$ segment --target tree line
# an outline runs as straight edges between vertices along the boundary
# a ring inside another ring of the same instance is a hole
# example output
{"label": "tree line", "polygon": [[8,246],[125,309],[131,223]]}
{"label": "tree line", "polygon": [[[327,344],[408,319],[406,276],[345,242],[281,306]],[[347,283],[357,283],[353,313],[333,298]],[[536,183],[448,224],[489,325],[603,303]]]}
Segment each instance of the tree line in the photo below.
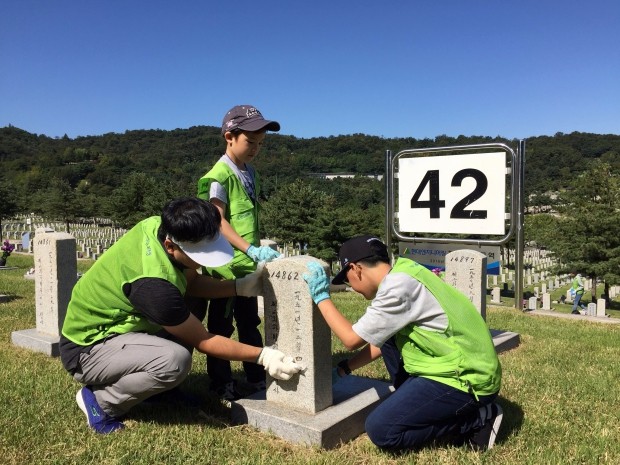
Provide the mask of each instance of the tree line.
{"label": "tree line", "polygon": [[[197,181],[220,157],[225,147],[218,127],[202,126],[171,130],[141,130],[95,136],[50,138],[9,126],[0,129],[0,221],[18,213],[33,213],[68,222],[81,218],[100,217],[111,218],[118,226],[129,227],[145,217],[159,213],[164,203],[172,197],[195,194]],[[304,139],[286,135],[269,134],[254,164],[263,179],[261,222],[262,235],[307,248],[309,253],[329,261],[335,258],[339,244],[347,237],[363,232],[382,235],[384,230],[384,182],[368,176],[384,173],[386,149],[396,154],[399,150],[499,142],[516,148],[518,141],[486,136],[452,137],[441,135],[431,139],[387,138],[357,134]],[[620,168],[620,136],[574,133],[529,138],[526,147],[525,186],[528,211],[569,208],[577,199],[568,195],[580,191],[581,186],[601,186],[601,176],[616,176]],[[533,228],[528,228],[528,237],[550,247],[557,237],[536,235]],[[357,177],[332,181],[321,178],[318,173],[351,173]],[[590,225],[596,224],[585,219],[593,209],[580,207],[579,216]],[[567,255],[564,260],[584,269],[580,262]],[[587,198],[596,204],[601,195],[591,194]],[[536,222],[553,221],[544,216]],[[591,270],[600,277],[607,272]],[[563,211],[567,218],[571,217],[570,211]],[[600,261],[600,254],[590,258]],[[606,217],[614,217],[609,210]]]}

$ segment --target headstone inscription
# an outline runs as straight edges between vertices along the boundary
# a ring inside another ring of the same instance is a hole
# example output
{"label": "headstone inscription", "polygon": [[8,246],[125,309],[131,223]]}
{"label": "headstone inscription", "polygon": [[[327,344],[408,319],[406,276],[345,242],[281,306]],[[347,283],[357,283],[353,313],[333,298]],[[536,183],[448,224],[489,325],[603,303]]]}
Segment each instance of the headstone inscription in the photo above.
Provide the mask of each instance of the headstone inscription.
{"label": "headstone inscription", "polygon": [[486,321],[486,289],[484,285],[486,281],[486,276],[487,258],[485,254],[477,251],[466,249],[460,249],[447,254],[445,259],[446,267],[445,281],[463,293],[474,305],[478,310]]}

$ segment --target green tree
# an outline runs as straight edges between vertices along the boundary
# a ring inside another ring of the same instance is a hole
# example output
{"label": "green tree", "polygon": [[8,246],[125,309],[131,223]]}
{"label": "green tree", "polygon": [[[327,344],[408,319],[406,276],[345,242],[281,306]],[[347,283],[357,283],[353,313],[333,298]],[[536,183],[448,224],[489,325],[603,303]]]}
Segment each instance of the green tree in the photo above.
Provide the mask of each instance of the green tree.
{"label": "green tree", "polygon": [[269,201],[264,202],[261,215],[262,231],[262,237],[271,237],[280,242],[298,244],[302,246],[311,242],[312,236],[309,226],[314,220],[316,213],[326,201],[326,194],[316,190],[300,179],[283,186],[270,197]]}
{"label": "green tree", "polygon": [[3,237],[2,226],[2,220],[7,219],[15,215],[19,210],[19,206],[16,193],[16,189],[12,182],[0,177],[0,241]]}
{"label": "green tree", "polygon": [[[569,189],[561,193],[557,206],[559,217],[548,216],[543,219],[539,218],[534,223],[539,229],[532,228],[532,222],[526,229],[526,235],[547,246],[553,251],[563,265],[564,271],[579,271],[595,280],[599,278],[605,281],[605,294],[608,295],[608,285],[620,282],[620,236],[617,231],[620,220],[620,170],[605,162],[594,161],[584,173],[575,178]],[[592,287],[592,299],[596,297],[594,287]]]}
{"label": "green tree", "polygon": [[123,181],[120,187],[114,190],[108,203],[107,212],[110,218],[121,226],[126,228],[130,228],[145,218],[156,215],[160,215],[163,207],[168,201],[176,196],[174,190],[169,182],[165,181],[161,181],[144,173],[133,173]]}
{"label": "green tree", "polygon": [[80,215],[81,211],[81,205],[76,193],[67,180],[58,178],[52,178],[47,188],[38,192],[37,198],[38,202],[34,210],[46,217],[64,222],[66,232],[70,232],[70,222]]}

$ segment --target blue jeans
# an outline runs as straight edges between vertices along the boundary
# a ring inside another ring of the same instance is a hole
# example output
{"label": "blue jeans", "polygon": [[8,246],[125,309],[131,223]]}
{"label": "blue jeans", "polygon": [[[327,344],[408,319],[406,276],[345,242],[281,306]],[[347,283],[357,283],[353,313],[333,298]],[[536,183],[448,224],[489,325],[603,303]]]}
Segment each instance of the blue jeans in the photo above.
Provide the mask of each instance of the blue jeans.
{"label": "blue jeans", "polygon": [[584,304],[580,302],[582,297],[583,297],[583,294],[576,293],[574,298],[572,312],[576,311],[578,306],[583,309],[585,309],[587,308]]}
{"label": "blue jeans", "polygon": [[[239,342],[258,347],[263,347],[262,336],[259,330],[260,320],[258,313],[257,297],[244,297],[238,296],[232,298],[212,299],[209,303],[207,318],[207,330],[214,334],[230,337],[234,333],[233,316],[236,324]],[[233,380],[230,361],[207,355],[206,369],[212,383],[212,388],[218,388]],[[263,367],[255,363],[243,362],[243,366],[248,382],[255,383],[265,380],[265,372]]]}
{"label": "blue jeans", "polygon": [[[408,376],[402,379],[402,362],[399,353],[392,338],[381,349],[386,366],[397,390],[377,407],[366,419],[366,431],[373,443],[382,449],[395,450],[417,448],[428,444],[436,439],[449,438],[458,444],[472,431],[480,426],[479,408],[494,401],[498,394],[479,396],[477,401],[472,394],[461,391],[439,382],[422,377]],[[391,372],[396,366],[396,372]]]}

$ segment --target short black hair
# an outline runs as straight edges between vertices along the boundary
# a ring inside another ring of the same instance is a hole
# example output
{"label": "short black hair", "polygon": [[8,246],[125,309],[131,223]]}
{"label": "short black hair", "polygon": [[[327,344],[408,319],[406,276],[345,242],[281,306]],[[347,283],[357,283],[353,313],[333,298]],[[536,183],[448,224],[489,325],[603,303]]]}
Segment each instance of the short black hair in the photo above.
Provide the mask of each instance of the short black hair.
{"label": "short black hair", "polygon": [[219,210],[211,202],[194,197],[184,197],[170,200],[163,209],[161,216],[161,225],[158,232],[158,238],[162,241],[168,236],[183,242],[197,242],[206,238],[213,238],[219,231],[221,223],[221,216]]}
{"label": "short black hair", "polygon": [[390,260],[389,257],[387,257],[380,255],[376,255],[374,256],[373,256],[358,260],[357,264],[358,263],[361,263],[365,265],[370,268],[374,268],[377,264],[381,263],[385,263],[390,264]]}

